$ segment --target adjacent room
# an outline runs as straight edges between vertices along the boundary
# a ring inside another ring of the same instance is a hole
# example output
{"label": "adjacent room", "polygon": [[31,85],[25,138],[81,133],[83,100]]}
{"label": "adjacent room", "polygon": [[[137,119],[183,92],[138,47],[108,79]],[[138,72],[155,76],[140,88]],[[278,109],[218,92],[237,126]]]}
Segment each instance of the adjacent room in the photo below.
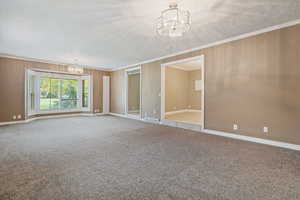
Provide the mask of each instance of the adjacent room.
{"label": "adjacent room", "polygon": [[151,0],[92,0],[88,1],[78,0],[2,0],[0,4],[0,200],[300,200],[300,1],[296,0]]}
{"label": "adjacent room", "polygon": [[204,91],[202,86],[204,85],[204,76],[202,77],[203,72],[204,74],[204,57],[200,56],[202,57],[190,58],[190,61],[176,61],[169,64],[165,64],[162,67],[163,72],[165,81],[164,86],[164,97],[163,101],[165,102],[164,117],[167,120],[178,122],[188,123],[192,124],[203,125],[203,119],[202,110],[204,98]]}

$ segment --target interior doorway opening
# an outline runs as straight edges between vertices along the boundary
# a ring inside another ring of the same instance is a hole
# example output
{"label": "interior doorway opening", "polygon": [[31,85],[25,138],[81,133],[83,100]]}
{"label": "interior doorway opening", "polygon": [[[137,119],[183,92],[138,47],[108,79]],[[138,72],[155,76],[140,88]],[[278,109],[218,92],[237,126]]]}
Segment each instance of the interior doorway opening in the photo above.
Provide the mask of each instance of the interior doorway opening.
{"label": "interior doorway opening", "polygon": [[141,118],[141,67],[136,67],[138,68],[134,68],[126,70],[126,103],[125,114],[130,117],[135,118]]}
{"label": "interior doorway opening", "polygon": [[161,103],[162,107],[161,112],[161,117],[162,121],[173,122],[176,124],[182,123],[195,125],[200,126],[200,130],[204,128],[204,55],[199,56],[162,64],[161,66],[162,78],[161,86],[162,90],[161,99]]}

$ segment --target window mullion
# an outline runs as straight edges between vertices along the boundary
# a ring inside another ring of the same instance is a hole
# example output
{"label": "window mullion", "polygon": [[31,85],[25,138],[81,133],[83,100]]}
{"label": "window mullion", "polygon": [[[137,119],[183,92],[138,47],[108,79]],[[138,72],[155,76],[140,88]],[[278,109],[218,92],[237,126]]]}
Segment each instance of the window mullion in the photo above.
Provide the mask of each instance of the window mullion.
{"label": "window mullion", "polygon": [[51,106],[52,98],[52,79],[51,77],[49,81],[50,83],[50,89],[49,90],[50,94],[50,98],[49,105],[50,103],[49,107],[51,111],[52,109],[52,104]]}
{"label": "window mullion", "polygon": [[40,83],[41,79],[40,76],[37,76],[35,88],[36,96],[36,106],[35,110],[37,114],[38,113],[40,112],[40,95],[41,97],[40,90]]}
{"label": "window mullion", "polygon": [[81,78],[76,81],[78,81],[77,90],[77,100],[76,98],[77,104],[77,108],[82,109],[83,105],[82,104],[82,100],[83,94],[82,96],[83,88],[82,80]]}
{"label": "window mullion", "polygon": [[60,79],[59,84],[59,110],[61,110],[62,98],[62,79]]}

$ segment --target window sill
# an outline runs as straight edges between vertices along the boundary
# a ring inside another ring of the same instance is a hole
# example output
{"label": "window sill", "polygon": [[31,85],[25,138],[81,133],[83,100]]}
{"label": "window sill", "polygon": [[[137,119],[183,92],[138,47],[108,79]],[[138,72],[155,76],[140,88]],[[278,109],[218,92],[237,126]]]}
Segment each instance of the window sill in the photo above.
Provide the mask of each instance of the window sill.
{"label": "window sill", "polygon": [[58,110],[52,111],[48,110],[46,111],[42,111],[30,113],[28,113],[28,116],[44,115],[48,115],[63,114],[77,113],[86,112],[91,112],[90,109],[72,109],[68,110]]}

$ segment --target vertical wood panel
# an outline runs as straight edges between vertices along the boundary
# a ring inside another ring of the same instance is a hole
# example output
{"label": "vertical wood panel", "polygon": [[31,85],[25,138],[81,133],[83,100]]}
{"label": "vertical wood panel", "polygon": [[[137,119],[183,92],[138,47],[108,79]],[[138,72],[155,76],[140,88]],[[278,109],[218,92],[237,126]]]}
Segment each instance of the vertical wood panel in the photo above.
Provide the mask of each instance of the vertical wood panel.
{"label": "vertical wood panel", "polygon": [[[0,113],[0,122],[13,120],[13,115],[22,115],[22,121],[24,118],[24,86],[25,78],[24,80],[25,75],[24,64],[20,62],[13,60],[9,60],[0,58],[0,106],[1,104]],[[10,65],[10,67],[7,66]]]}
{"label": "vertical wood panel", "polygon": [[111,112],[115,113],[124,114],[125,114],[125,100],[124,102],[125,94],[125,71],[123,70],[118,70],[120,71],[116,71],[112,72],[111,77],[111,97],[110,102],[111,108]]}
{"label": "vertical wood panel", "polygon": [[165,70],[165,112],[170,112],[174,111],[187,109],[188,105],[189,83],[189,75],[188,71],[186,71],[170,67],[166,67]]}
{"label": "vertical wood panel", "polygon": [[153,118],[159,119],[160,118],[161,108],[160,102],[161,100],[160,96],[161,88],[160,90],[161,80],[161,73],[160,62],[155,62],[151,63],[142,65],[142,69],[141,67],[142,73],[142,117]]}

